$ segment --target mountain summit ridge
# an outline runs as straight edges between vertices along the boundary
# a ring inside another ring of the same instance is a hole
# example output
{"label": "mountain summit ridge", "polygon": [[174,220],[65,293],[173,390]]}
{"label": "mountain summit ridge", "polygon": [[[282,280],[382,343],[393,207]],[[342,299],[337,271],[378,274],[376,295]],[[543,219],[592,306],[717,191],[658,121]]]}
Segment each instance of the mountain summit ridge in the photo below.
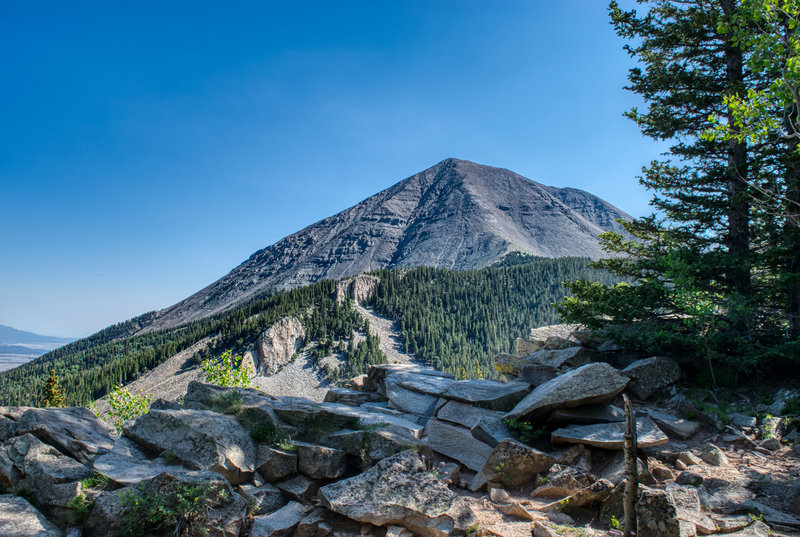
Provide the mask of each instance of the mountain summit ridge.
{"label": "mountain summit ridge", "polygon": [[382,268],[432,266],[456,269],[480,268],[495,262],[511,251],[521,251],[544,257],[579,256],[597,258],[602,255],[596,236],[606,230],[622,230],[616,219],[630,219],[628,215],[600,198],[578,189],[545,186],[506,169],[486,166],[463,160],[448,158],[338,213],[309,226],[255,253],[224,277],[182,301],[157,313],[156,318],[145,330],[165,328],[218,313],[265,290],[284,290],[312,283],[324,278],[336,279]]}

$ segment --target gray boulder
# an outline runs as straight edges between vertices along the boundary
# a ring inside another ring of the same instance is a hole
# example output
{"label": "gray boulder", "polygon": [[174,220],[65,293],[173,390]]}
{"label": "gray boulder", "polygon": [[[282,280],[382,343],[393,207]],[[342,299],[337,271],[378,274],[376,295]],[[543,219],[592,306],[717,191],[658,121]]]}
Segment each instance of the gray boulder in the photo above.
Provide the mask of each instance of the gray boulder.
{"label": "gray boulder", "polygon": [[323,516],[324,510],[318,507],[306,515],[297,526],[295,530],[294,537],[326,537],[334,533],[332,525],[325,520]]}
{"label": "gray boulder", "polygon": [[[427,456],[431,455],[431,450],[426,439],[418,439],[410,435],[406,430],[389,426],[389,427],[375,430],[367,432],[367,444],[363,448],[367,450],[367,460],[361,461],[368,465],[388,457],[392,456],[401,451],[412,449]],[[362,456],[361,452],[357,455]]]}
{"label": "gray boulder", "polygon": [[436,415],[437,419],[460,425],[467,428],[472,428],[485,418],[499,422],[504,416],[504,412],[494,411],[476,407],[470,404],[458,401],[450,400],[438,409]]}
{"label": "gray boulder", "polygon": [[471,404],[481,408],[505,412],[509,411],[531,391],[531,386],[523,382],[511,382],[507,383],[485,379],[455,381],[443,391],[442,397]]}
{"label": "gray boulder", "polygon": [[432,379],[428,386],[434,388],[433,393],[426,389],[421,389],[419,384],[415,387],[407,386],[410,389],[424,393],[438,394],[438,390],[446,388],[448,379],[452,381],[453,375],[427,367],[421,366],[414,364],[382,364],[380,365],[370,365],[367,370],[367,378],[364,384],[365,391],[374,391],[385,397],[385,381],[391,375],[398,375],[395,380],[397,380],[404,375],[408,378],[420,378],[420,376],[437,377],[441,380]]}
{"label": "gray boulder", "polygon": [[319,444],[323,446],[343,451],[348,455],[359,455],[365,448],[367,431],[361,430],[343,430],[341,431],[327,435],[320,439]]}
{"label": "gray boulder", "polygon": [[470,490],[477,491],[487,483],[491,481],[500,481],[505,487],[521,486],[535,481],[540,473],[547,472],[555,462],[554,458],[545,453],[512,440],[503,440],[491,452],[488,458],[470,485]]}
{"label": "gray boulder", "polygon": [[695,435],[702,427],[700,423],[661,412],[652,411],[648,411],[647,414],[659,427],[659,428],[670,436],[686,440]]}
{"label": "gray boulder", "polygon": [[263,515],[271,513],[278,510],[284,505],[283,494],[278,488],[270,484],[265,484],[258,487],[246,484],[238,486],[237,491],[244,499],[248,501],[252,514],[257,515]]}
{"label": "gray boulder", "polygon": [[124,434],[145,449],[160,455],[168,451],[189,468],[200,470],[211,470],[221,474],[233,484],[243,483],[251,479],[255,468],[255,445],[249,434],[235,417],[202,410],[152,410],[125,427]]}
{"label": "gray boulder", "polygon": [[210,410],[229,414],[231,405],[236,405],[240,408],[258,407],[275,401],[274,397],[254,389],[230,387],[225,387],[198,381],[191,381],[184,396],[183,407],[188,409],[201,410]]}
{"label": "gray boulder", "polygon": [[320,486],[319,480],[313,480],[302,474],[299,474],[291,478],[273,484],[284,493],[287,498],[303,503],[309,503],[315,497]]}
{"label": "gray boulder", "polygon": [[577,346],[570,346],[572,347],[552,350],[544,349],[527,356],[528,363],[533,364],[551,367],[557,369],[562,369],[568,367],[579,367],[598,360],[600,354],[593,350]]}
{"label": "gray boulder", "polygon": [[430,419],[426,427],[426,431],[428,438],[428,444],[432,450],[455,460],[476,472],[481,470],[492,452],[492,448],[488,445],[473,437],[470,430],[443,422],[437,419]]}
{"label": "gray boulder", "polygon": [[16,422],[13,420],[4,416],[0,415],[0,442],[4,442],[10,438],[16,435]]}
{"label": "gray boulder", "polygon": [[636,512],[638,523],[637,537],[683,537],[694,534],[694,527],[688,527],[687,523],[678,519],[678,509],[669,493],[661,490],[642,489],[636,507]]}
{"label": "gray boulder", "polygon": [[106,453],[112,449],[115,440],[112,434],[112,429],[104,422],[95,416],[89,409],[81,407],[63,408],[31,409],[25,411],[17,421],[15,435],[21,435],[29,433],[62,452],[85,464],[100,454]]}
{"label": "gray boulder", "polygon": [[553,367],[539,364],[530,364],[522,367],[517,380],[523,382],[530,384],[534,388],[558,376],[557,370]]}
{"label": "gray boulder", "polygon": [[86,466],[63,454],[53,447],[45,444],[35,437],[27,433],[21,436],[15,437],[0,445],[0,484],[10,487],[20,486],[32,490],[56,484],[78,481],[91,476],[92,472]]}
{"label": "gray boulder", "polygon": [[267,515],[255,517],[250,532],[250,537],[289,537],[293,534],[295,529],[310,509],[297,502],[293,501],[276,511]]}
{"label": "gray boulder", "polygon": [[679,365],[672,359],[661,357],[651,357],[634,362],[625,368],[622,373],[632,379],[627,388],[632,394],[641,399],[645,399],[649,397],[658,390],[670,385],[679,379],[681,373]]}
{"label": "gray boulder", "polygon": [[325,486],[320,489],[320,497],[325,507],[350,519],[380,526],[391,525],[401,526],[422,537],[442,537],[465,531],[477,521],[474,515],[464,504],[457,500],[456,494],[429,472],[421,459],[411,450],[380,461],[377,465],[360,475]]}
{"label": "gray boulder", "polygon": [[521,420],[536,418],[540,417],[557,408],[569,408],[592,404],[608,403],[625,388],[628,382],[628,378],[622,375],[613,367],[604,363],[592,363],[566,373],[537,387],[521,401],[517,404],[513,410],[506,414],[506,418]]}
{"label": "gray boulder", "polygon": [[0,495],[0,535],[7,537],[63,537],[63,531],[49,521],[35,508],[23,498],[11,495]]}
{"label": "gray boulder", "polygon": [[481,417],[479,421],[471,427],[470,431],[473,437],[490,446],[495,448],[501,441],[514,439],[514,435],[508,427],[504,425],[501,419],[489,417]]}
{"label": "gray boulder", "polygon": [[613,405],[608,404],[606,405],[591,405],[579,407],[558,409],[552,412],[547,422],[554,425],[570,424],[581,425],[588,425],[602,423],[613,423],[625,421],[625,415],[623,410]]}
{"label": "gray boulder", "polygon": [[132,441],[126,438],[118,438],[111,452],[100,456],[93,462],[93,470],[109,477],[111,481],[121,486],[133,484],[153,478],[165,471],[169,471],[169,466],[161,459],[149,460],[135,445]]}
{"label": "gray boulder", "polygon": [[[600,476],[616,485],[624,481],[626,477],[626,465],[625,458],[623,453],[618,453],[603,470]],[[637,467],[639,483],[646,485],[656,485],[656,479],[649,470],[647,465],[641,459],[637,458]]]}
{"label": "gray boulder", "polygon": [[[559,443],[572,443],[589,445],[606,449],[620,450],[624,447],[623,438],[625,430],[625,423],[605,424],[575,426],[558,429],[551,434],[551,440],[554,444]],[[662,445],[669,442],[669,438],[648,418],[641,418],[636,420],[637,426],[637,439],[639,448],[643,448]]]}
{"label": "gray boulder", "polygon": [[582,469],[575,467],[563,467],[555,466],[545,477],[545,482],[538,487],[533,491],[532,496],[536,497],[555,498],[563,498],[571,496],[581,491],[590,486],[597,481],[596,477]]}
{"label": "gray boulder", "polygon": [[331,479],[343,476],[347,469],[347,461],[345,452],[337,449],[301,442],[297,442],[298,466],[299,471],[305,475],[313,479]]}
{"label": "gray boulder", "polygon": [[437,405],[438,397],[409,389],[403,386],[391,376],[385,381],[386,396],[391,404],[398,409],[404,412],[421,415],[429,416],[434,414]]}
{"label": "gray boulder", "polygon": [[365,403],[373,401],[377,399],[374,393],[352,390],[347,388],[335,387],[330,387],[326,393],[324,400],[324,402],[332,402],[344,404],[350,406],[359,406]]}
{"label": "gray boulder", "polygon": [[284,451],[262,444],[258,444],[257,453],[255,464],[257,470],[267,482],[275,482],[290,476],[296,473],[298,468],[298,458],[297,454]]}

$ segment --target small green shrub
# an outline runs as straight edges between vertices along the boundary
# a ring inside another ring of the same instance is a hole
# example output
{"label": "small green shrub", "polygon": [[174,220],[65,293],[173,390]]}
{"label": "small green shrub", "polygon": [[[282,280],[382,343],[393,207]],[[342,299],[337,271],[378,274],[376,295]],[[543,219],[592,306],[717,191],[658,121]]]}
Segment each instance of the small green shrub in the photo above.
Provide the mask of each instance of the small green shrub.
{"label": "small green shrub", "polygon": [[81,492],[79,493],[68,502],[67,506],[70,510],[70,515],[73,520],[78,523],[83,522],[88,516],[94,504],[93,502],[87,501],[85,494]]}
{"label": "small green shrub", "polygon": [[143,488],[136,488],[119,494],[125,507],[121,515],[123,526],[126,527],[130,536],[139,536],[147,534],[185,536],[205,534],[209,525],[207,518],[208,513],[215,508],[229,503],[230,496],[226,488],[218,483],[201,482],[197,483],[184,483],[174,482],[163,490],[154,491]]}
{"label": "small green shrub", "polygon": [[545,434],[546,427],[534,428],[532,423],[511,418],[504,418],[503,422],[521,442],[527,444]]}
{"label": "small green shrub", "polygon": [[620,527],[620,523],[616,516],[612,514],[609,521],[609,527],[613,529],[617,529],[617,531]]}
{"label": "small green shrub", "polygon": [[242,411],[242,403],[243,403],[241,395],[235,391],[229,391],[222,394],[215,395],[212,399],[210,407],[214,411],[222,414],[237,415]]}
{"label": "small green shrub", "polygon": [[138,394],[131,394],[129,390],[118,384],[108,395],[110,410],[106,416],[101,416],[95,404],[90,407],[93,412],[100,417],[114,426],[118,434],[122,434],[122,429],[125,421],[136,418],[144,414],[149,410],[151,397],[150,394],[145,394],[140,390]]}
{"label": "small green shrub", "polygon": [[254,373],[249,365],[242,366],[242,355],[232,355],[232,350],[228,349],[217,359],[207,359],[202,361],[201,366],[202,371],[206,374],[206,382],[226,387],[240,387],[247,388],[252,386]]}
{"label": "small green shrub", "polygon": [[109,483],[110,479],[107,475],[97,472],[95,472],[92,476],[81,481],[82,489],[104,489]]}

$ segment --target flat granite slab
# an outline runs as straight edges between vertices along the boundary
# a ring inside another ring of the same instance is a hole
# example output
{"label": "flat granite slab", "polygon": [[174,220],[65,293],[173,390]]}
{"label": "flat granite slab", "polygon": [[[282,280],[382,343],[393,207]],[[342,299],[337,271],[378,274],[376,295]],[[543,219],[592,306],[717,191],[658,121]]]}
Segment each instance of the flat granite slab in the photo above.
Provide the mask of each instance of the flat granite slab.
{"label": "flat granite slab", "polygon": [[[552,444],[562,443],[583,444],[613,450],[621,450],[624,446],[623,436],[625,432],[626,424],[622,423],[573,426],[558,429],[551,434]],[[637,422],[637,444],[639,448],[649,447],[662,445],[668,443],[669,439],[650,418],[639,418]]]}

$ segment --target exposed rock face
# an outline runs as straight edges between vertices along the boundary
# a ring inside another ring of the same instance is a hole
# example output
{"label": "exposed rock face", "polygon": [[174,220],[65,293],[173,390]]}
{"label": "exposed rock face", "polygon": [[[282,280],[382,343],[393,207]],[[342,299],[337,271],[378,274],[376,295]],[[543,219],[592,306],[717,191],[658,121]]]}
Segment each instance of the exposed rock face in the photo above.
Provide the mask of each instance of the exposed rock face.
{"label": "exposed rock face", "polygon": [[257,372],[262,375],[272,375],[289,362],[302,345],[306,336],[305,329],[300,321],[294,317],[284,317],[261,334],[258,339],[256,345]]}
{"label": "exposed rock face", "polygon": [[613,367],[604,363],[591,363],[557,377],[537,387],[521,401],[505,417],[512,419],[523,419],[540,416],[556,408],[567,408],[600,403],[608,403],[625,388],[629,379],[621,374]]}
{"label": "exposed rock face", "polygon": [[363,274],[350,278],[346,278],[336,283],[335,296],[336,301],[340,303],[344,302],[345,298],[350,298],[359,304],[363,304],[367,302],[373,297],[378,285],[380,282],[380,278],[376,276],[367,274]]}
{"label": "exposed rock face", "polygon": [[476,522],[474,515],[466,508],[459,505],[453,492],[429,472],[420,458],[412,451],[406,451],[395,456],[385,459],[366,472],[358,476],[322,487],[319,492],[324,506],[351,519],[378,525],[398,525],[424,537],[443,537],[452,534],[453,530],[465,530]]}
{"label": "exposed rock face", "polygon": [[256,253],[226,276],[183,301],[157,314],[146,330],[165,328],[220,312],[264,290],[294,288],[326,278],[338,279],[382,268],[429,266],[463,269],[487,266],[514,249],[545,257],[582,256],[597,258],[603,255],[596,238],[604,230],[622,231],[617,219],[629,219],[628,215],[593,195],[575,189],[544,186],[506,170],[454,159],[448,159],[360,202],[353,207],[310,226]]}

